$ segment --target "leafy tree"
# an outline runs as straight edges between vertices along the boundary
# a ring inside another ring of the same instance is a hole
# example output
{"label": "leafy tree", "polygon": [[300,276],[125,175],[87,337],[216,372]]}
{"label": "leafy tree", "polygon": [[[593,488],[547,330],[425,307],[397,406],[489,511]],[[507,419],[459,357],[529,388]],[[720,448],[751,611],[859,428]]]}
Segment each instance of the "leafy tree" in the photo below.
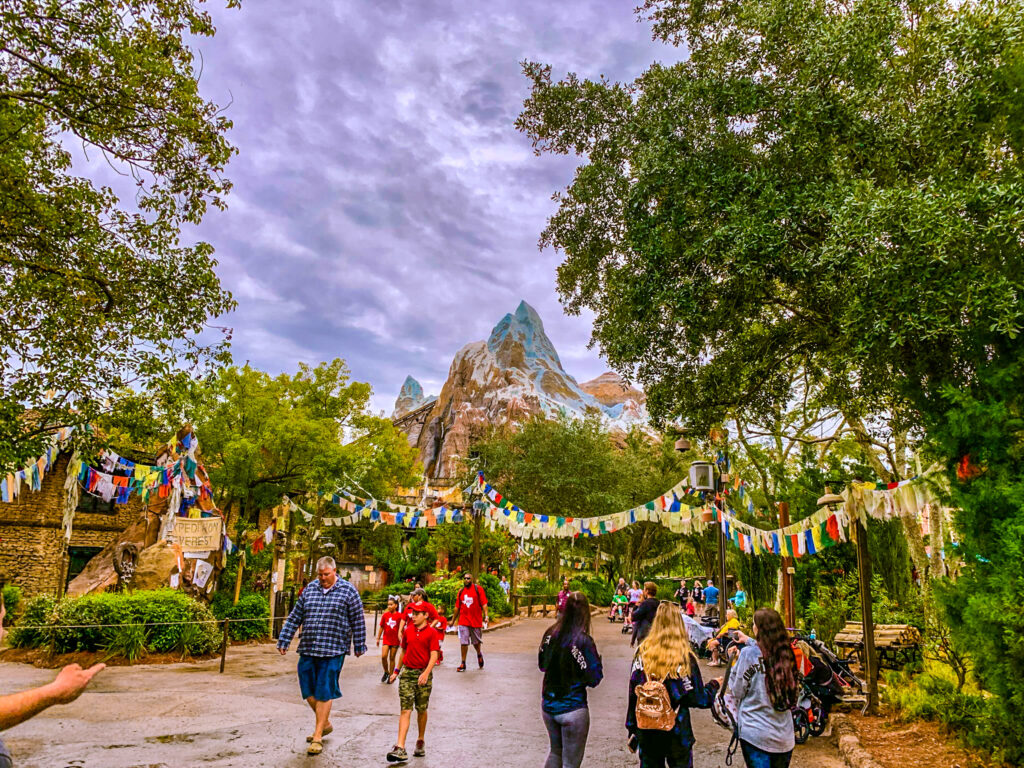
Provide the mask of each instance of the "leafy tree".
{"label": "leafy tree", "polygon": [[[563,415],[557,419],[533,418],[515,432],[497,431],[472,447],[489,481],[519,507],[537,516],[590,517],[619,512],[650,500],[677,483],[685,471],[670,443],[653,443],[648,436],[633,432],[618,444],[596,416],[575,420]],[[549,580],[558,579],[560,555],[593,558],[598,553],[612,557],[609,576],[636,573],[638,562],[677,545],[680,538],[655,523],[635,523],[624,531],[589,539],[551,539],[538,542],[545,551]]]}
{"label": "leafy tree", "polygon": [[652,20],[655,38],[690,50],[685,62],[653,65],[632,83],[582,80],[573,73],[555,83],[549,65],[524,63],[533,90],[517,123],[539,152],[574,153],[586,157],[540,239],[564,252],[557,285],[569,312],[594,311],[594,339],[613,366],[644,385],[655,417],[684,417],[697,425],[722,421],[731,409],[757,421],[792,398],[790,371],[803,370],[830,407],[837,407],[855,429],[866,414],[887,413],[899,429],[922,425],[921,413],[941,408],[942,384],[966,384],[987,361],[1013,352],[1024,315],[1024,244],[1018,236],[1024,209],[1021,157],[1024,107],[1024,6],[1008,0],[963,3],[950,0],[861,0],[853,4],[776,0],[716,3],[646,0],[640,12]]}
{"label": "leafy tree", "polygon": [[[96,420],[110,391],[155,382],[177,368],[196,369],[212,359],[223,361],[224,342],[207,343],[196,338],[210,320],[235,306],[214,273],[213,248],[207,243],[181,244],[182,226],[199,224],[209,206],[222,208],[230,184],[222,174],[234,151],[224,135],[232,125],[215,104],[200,97],[193,50],[186,44],[186,36],[212,37],[215,29],[197,0],[77,0],[61,3],[38,0],[1,0],[0,5],[0,293],[0,359],[0,466],[7,467],[38,455],[47,434],[62,425],[84,426]],[[130,201],[76,173],[72,146],[79,146],[87,159],[103,158],[136,192]],[[76,439],[88,441],[91,433],[79,429]],[[32,419],[24,420],[24,407],[31,409]]]}
{"label": "leafy tree", "polygon": [[[1019,674],[1024,658],[1024,567],[1024,411],[1020,397],[1024,387],[1024,354],[1012,363],[985,370],[972,388],[946,390],[950,408],[930,431],[938,440],[942,455],[961,458],[949,463],[956,529],[960,538],[956,552],[964,561],[958,578],[939,585],[937,591],[956,649],[968,649],[975,676],[986,689],[1000,695],[996,705],[1009,741],[1016,744],[1011,760],[1024,760],[1024,729],[1019,713],[1024,705],[1024,681]],[[956,570],[958,558],[948,549],[946,563]]]}

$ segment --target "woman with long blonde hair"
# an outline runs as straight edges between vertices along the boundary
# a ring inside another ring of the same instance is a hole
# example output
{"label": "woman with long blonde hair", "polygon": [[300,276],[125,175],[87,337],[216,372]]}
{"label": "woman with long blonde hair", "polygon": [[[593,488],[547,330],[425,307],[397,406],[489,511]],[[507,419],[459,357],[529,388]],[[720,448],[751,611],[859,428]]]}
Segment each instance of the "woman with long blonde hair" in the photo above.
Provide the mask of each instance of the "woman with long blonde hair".
{"label": "woman with long blonde hair", "polygon": [[[641,768],[688,768],[691,764],[691,751],[695,741],[690,720],[689,708],[709,708],[720,687],[719,680],[703,682],[698,664],[692,653],[689,639],[678,604],[663,602],[658,607],[650,631],[639,647],[634,658],[630,679],[626,726],[629,733],[637,738]],[[651,681],[663,682],[676,715],[673,728],[668,731],[638,728],[636,715],[637,687]]]}

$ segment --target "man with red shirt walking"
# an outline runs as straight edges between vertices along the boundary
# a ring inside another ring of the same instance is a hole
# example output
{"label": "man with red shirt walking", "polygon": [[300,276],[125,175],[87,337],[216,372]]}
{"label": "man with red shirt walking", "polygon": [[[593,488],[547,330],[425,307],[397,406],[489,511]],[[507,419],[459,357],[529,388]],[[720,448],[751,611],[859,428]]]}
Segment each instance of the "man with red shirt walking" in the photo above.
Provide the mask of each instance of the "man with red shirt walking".
{"label": "man with red shirt walking", "polygon": [[466,669],[466,659],[469,645],[472,644],[476,650],[479,669],[484,667],[484,661],[481,650],[483,624],[488,620],[488,603],[485,590],[474,583],[473,576],[467,572],[464,577],[464,587],[459,591],[456,601],[453,620],[458,626],[458,631],[461,647],[461,664],[456,670],[463,673]]}
{"label": "man with red shirt walking", "polygon": [[389,682],[399,679],[400,717],[397,743],[387,755],[388,762],[405,762],[409,759],[404,745],[410,725],[413,707],[417,710],[418,734],[414,756],[425,756],[425,732],[428,714],[427,710],[432,687],[432,671],[438,660],[440,649],[440,633],[430,625],[429,615],[424,605],[412,606],[411,619],[401,639],[401,652],[395,670],[390,676]]}

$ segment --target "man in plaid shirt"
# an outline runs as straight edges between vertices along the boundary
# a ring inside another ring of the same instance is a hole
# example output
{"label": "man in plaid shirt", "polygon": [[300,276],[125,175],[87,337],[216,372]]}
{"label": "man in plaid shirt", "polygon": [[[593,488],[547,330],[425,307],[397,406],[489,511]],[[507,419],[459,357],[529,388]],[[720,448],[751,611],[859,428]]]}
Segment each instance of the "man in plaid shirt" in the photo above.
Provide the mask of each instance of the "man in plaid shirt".
{"label": "man in plaid shirt", "polygon": [[319,754],[323,751],[322,738],[333,731],[329,718],[333,700],[341,697],[339,678],[345,656],[352,644],[356,658],[366,652],[366,631],[361,600],[357,591],[349,582],[338,578],[335,561],[330,557],[322,557],[317,564],[317,579],[306,586],[281,630],[277,647],[284,656],[300,624],[302,628],[298,649],[299,656],[298,673],[301,693],[315,713],[315,731],[306,739],[310,743],[308,754]]}

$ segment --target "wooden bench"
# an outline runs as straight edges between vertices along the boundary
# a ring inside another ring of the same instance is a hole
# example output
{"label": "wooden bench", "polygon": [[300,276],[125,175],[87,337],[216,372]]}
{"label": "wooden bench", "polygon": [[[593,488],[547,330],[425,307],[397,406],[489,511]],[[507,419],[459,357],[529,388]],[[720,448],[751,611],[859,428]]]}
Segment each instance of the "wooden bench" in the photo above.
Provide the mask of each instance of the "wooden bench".
{"label": "wooden bench", "polygon": [[[875,624],[874,636],[876,652],[880,668],[899,669],[907,664],[921,659],[921,635],[918,629],[911,625],[889,625]],[[848,622],[834,638],[834,644],[841,658],[855,660],[863,667],[863,632],[861,623]]]}

